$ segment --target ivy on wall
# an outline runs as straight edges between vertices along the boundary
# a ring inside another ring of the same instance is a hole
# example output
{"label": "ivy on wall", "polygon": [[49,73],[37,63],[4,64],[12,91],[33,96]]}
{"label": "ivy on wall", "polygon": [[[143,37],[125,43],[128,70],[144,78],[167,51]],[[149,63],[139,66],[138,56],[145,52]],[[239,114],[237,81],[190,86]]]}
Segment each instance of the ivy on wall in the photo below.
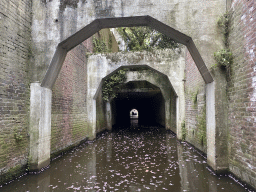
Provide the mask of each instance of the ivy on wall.
{"label": "ivy on wall", "polygon": [[109,101],[111,99],[116,97],[117,96],[116,91],[116,89],[119,89],[116,86],[121,84],[125,82],[126,80],[126,74],[127,70],[125,69],[121,70],[120,70],[113,74],[111,76],[104,80],[102,88],[102,97],[104,101]]}
{"label": "ivy on wall", "polygon": [[112,33],[109,29],[104,29],[100,31],[93,35],[92,39],[93,47],[93,52],[96,53],[108,53],[112,52],[114,44],[113,45],[114,37]]}
{"label": "ivy on wall", "polygon": [[96,38],[94,35],[93,40],[93,51],[94,53],[98,53],[109,52],[109,50],[104,40],[100,38]]}
{"label": "ivy on wall", "polygon": [[223,68],[227,70],[227,74],[229,77],[230,73],[230,66],[232,65],[233,61],[233,57],[232,53],[229,48],[229,42],[230,24],[231,15],[230,13],[226,13],[219,18],[217,23],[219,28],[222,32],[224,37],[224,49],[222,49],[214,53],[214,57],[216,62],[217,62],[217,66]]}
{"label": "ivy on wall", "polygon": [[157,49],[172,48],[170,49],[178,48],[179,44],[174,41],[174,40],[159,32],[155,30],[148,27],[120,27],[122,28],[117,28],[118,33],[121,35],[126,44],[126,51],[137,51]]}

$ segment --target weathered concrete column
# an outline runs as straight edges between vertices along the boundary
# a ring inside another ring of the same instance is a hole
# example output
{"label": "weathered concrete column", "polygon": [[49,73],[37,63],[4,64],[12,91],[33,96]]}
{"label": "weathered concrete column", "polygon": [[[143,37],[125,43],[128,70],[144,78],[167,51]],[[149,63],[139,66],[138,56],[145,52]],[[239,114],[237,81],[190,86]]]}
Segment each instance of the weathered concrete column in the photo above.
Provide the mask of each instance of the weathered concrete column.
{"label": "weathered concrete column", "polygon": [[182,138],[181,122],[180,113],[179,98],[180,97],[177,97],[176,100],[176,131],[177,139],[181,140]]}
{"label": "weathered concrete column", "polygon": [[52,91],[47,88],[41,87],[39,83],[31,83],[30,108],[30,121],[29,125],[30,141],[30,171],[38,171],[43,168],[50,164],[50,150],[51,128],[51,107]]}
{"label": "weathered concrete column", "polygon": [[90,140],[94,140],[96,137],[96,100],[94,99],[92,99],[90,105],[91,106],[87,106],[88,122],[88,139]]}
{"label": "weathered concrete column", "polygon": [[112,129],[112,114],[111,105],[109,101],[106,103],[106,114],[107,126],[107,130],[111,131]]}
{"label": "weathered concrete column", "polygon": [[207,139],[207,163],[211,166],[214,171],[217,171],[216,156],[216,129],[215,110],[215,82],[213,81],[212,83],[208,83],[206,86],[206,119]]}
{"label": "weathered concrete column", "polygon": [[171,115],[170,102],[170,98],[166,99],[165,97],[165,124],[166,130],[171,130],[171,122],[172,124],[171,119]]}

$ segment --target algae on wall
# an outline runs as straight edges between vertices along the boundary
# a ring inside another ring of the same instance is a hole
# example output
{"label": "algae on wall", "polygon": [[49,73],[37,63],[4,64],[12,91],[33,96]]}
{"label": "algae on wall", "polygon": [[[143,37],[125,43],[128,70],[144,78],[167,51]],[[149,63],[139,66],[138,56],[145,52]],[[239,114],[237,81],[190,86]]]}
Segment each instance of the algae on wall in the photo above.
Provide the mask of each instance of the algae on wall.
{"label": "algae on wall", "polygon": [[207,152],[207,148],[206,127],[206,102],[204,89],[194,88],[195,91],[188,91],[186,92],[187,96],[186,100],[186,107],[189,115],[186,119],[186,122],[184,122],[184,126],[186,123],[186,127],[182,129],[182,132],[187,141],[206,154]]}

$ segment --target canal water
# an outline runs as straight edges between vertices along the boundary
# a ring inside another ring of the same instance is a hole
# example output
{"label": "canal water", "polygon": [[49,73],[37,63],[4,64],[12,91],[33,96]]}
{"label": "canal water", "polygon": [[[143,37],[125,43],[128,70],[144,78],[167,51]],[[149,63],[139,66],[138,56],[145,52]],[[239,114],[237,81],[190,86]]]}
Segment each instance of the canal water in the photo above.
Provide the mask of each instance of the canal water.
{"label": "canal water", "polygon": [[207,169],[206,159],[201,156],[190,146],[185,143],[178,142],[174,136],[163,129],[155,127],[134,127],[133,125],[128,129],[119,129],[111,133],[106,133],[102,135],[94,142],[86,143],[51,162],[51,167],[38,175],[26,175],[0,188],[0,192],[27,191],[35,192],[66,191],[133,191],[165,191],[180,192],[184,191],[195,192],[238,192],[249,191],[237,182],[226,176],[219,177],[215,175]]}

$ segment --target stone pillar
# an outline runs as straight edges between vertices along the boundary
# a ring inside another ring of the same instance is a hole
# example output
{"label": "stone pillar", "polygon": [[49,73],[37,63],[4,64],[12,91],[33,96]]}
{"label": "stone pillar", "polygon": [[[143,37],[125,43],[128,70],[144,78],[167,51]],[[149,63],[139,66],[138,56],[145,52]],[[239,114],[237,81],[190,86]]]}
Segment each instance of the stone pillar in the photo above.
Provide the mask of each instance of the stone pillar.
{"label": "stone pillar", "polygon": [[106,104],[106,114],[107,126],[107,130],[111,131],[112,129],[112,113],[110,101],[109,100]]}
{"label": "stone pillar", "polygon": [[90,140],[94,140],[96,137],[96,101],[95,99],[91,99],[91,104],[87,106],[88,122],[88,139]]}
{"label": "stone pillar", "polygon": [[176,131],[177,139],[181,140],[182,138],[181,122],[180,114],[180,110],[179,97],[176,97]]}
{"label": "stone pillar", "polygon": [[166,130],[171,130],[171,122],[172,124],[171,119],[171,113],[170,102],[170,98],[168,99],[165,98],[165,124]]}
{"label": "stone pillar", "polygon": [[215,110],[215,82],[211,82],[213,83],[208,83],[206,86],[206,119],[207,139],[207,161],[208,165],[210,165],[214,171],[217,171],[216,156],[216,129]]}
{"label": "stone pillar", "polygon": [[51,129],[51,107],[52,91],[47,88],[41,87],[39,83],[33,83],[31,84],[30,107],[30,121],[29,125],[30,143],[30,155],[29,159],[30,167],[30,171],[38,171],[43,168],[50,164],[50,151]]}

